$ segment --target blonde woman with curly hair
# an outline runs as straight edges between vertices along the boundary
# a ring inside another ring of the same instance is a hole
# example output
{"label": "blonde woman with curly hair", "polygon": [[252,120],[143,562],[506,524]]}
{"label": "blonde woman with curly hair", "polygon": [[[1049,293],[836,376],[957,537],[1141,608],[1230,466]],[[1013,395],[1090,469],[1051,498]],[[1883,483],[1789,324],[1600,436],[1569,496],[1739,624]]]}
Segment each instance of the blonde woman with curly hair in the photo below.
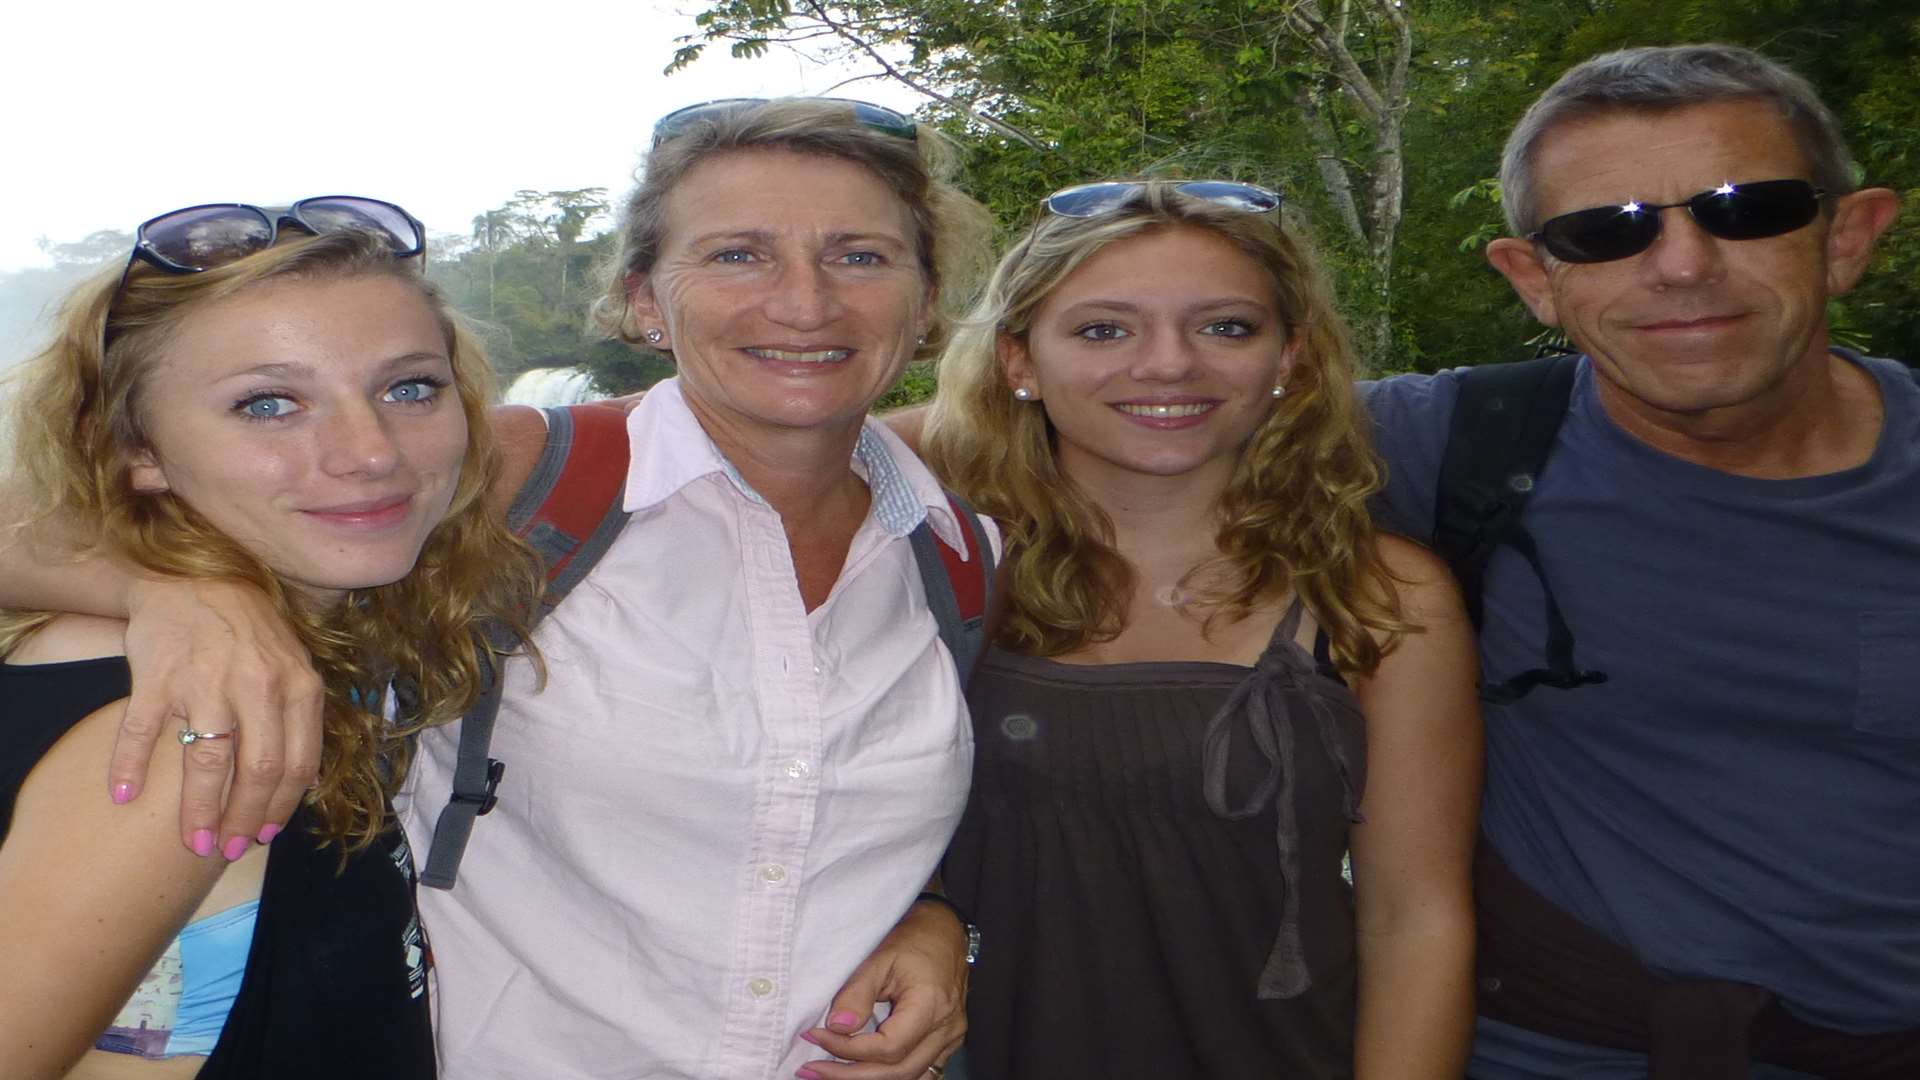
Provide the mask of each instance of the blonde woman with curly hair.
{"label": "blonde woman with curly hair", "polygon": [[52,344],[14,373],[9,422],[13,496],[27,499],[26,530],[57,521],[64,535],[160,575],[244,581],[268,596],[312,658],[324,698],[319,765],[306,798],[288,825],[218,844],[212,829],[196,832],[189,851],[174,841],[176,791],[185,756],[227,758],[234,734],[195,716],[181,719],[178,752],[156,757],[156,793],[102,800],[98,780],[130,692],[121,621],[23,610],[0,613],[0,907],[0,1058],[14,1077],[433,1077],[426,946],[415,912],[412,860],[387,801],[407,766],[409,732],[459,715],[482,687],[483,624],[519,625],[539,584],[533,557],[482,505],[497,462],[484,414],[493,382],[483,356],[419,269],[423,230],[403,209],[376,200],[325,196],[270,210],[235,204],[186,208],[146,222],[128,266],[80,287],[67,301]]}
{"label": "blonde woman with curly hair", "polygon": [[1279,220],[1279,196],[1248,184],[1156,181],[1091,184],[1052,195],[1038,224],[1005,255],[978,306],[948,349],[921,446],[936,472],[1006,530],[1006,610],[969,691],[977,750],[972,796],[944,867],[949,894],[978,922],[985,945],[970,990],[968,1052],[979,1077],[1458,1077],[1470,1029],[1471,911],[1468,872],[1481,766],[1473,655],[1460,601],[1440,561],[1412,544],[1374,532],[1365,505],[1382,480],[1351,393],[1352,355],[1319,271]]}

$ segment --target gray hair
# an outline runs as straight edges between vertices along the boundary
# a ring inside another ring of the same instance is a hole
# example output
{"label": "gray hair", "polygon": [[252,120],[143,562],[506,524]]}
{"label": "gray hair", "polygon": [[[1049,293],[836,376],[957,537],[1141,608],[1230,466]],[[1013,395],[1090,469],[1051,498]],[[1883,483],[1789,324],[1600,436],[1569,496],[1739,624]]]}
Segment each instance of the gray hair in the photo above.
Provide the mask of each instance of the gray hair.
{"label": "gray hair", "polygon": [[909,210],[915,227],[916,253],[926,280],[938,290],[939,302],[923,353],[940,348],[953,314],[962,311],[991,261],[992,216],[950,181],[959,157],[951,141],[923,124],[910,139],[863,124],[847,101],[811,98],[783,98],[717,111],[654,145],[644,159],[637,184],[621,209],[619,249],[601,267],[601,294],[592,305],[592,318],[606,334],[632,344],[643,344],[629,315],[627,275],[649,273],[657,260],[666,230],[666,203],[675,186],[704,161],[729,153],[754,150],[780,150],[855,163],[872,172]]}
{"label": "gray hair", "polygon": [[1567,123],[1614,111],[1656,112],[1727,101],[1747,100],[1773,105],[1788,123],[1811,169],[1811,182],[1832,194],[1846,194],[1856,189],[1854,165],[1833,116],[1804,77],[1748,48],[1721,44],[1626,48],[1594,57],[1570,69],[1527,110],[1506,142],[1499,175],[1507,224],[1515,235],[1526,236],[1539,227],[1532,159],[1548,132]]}

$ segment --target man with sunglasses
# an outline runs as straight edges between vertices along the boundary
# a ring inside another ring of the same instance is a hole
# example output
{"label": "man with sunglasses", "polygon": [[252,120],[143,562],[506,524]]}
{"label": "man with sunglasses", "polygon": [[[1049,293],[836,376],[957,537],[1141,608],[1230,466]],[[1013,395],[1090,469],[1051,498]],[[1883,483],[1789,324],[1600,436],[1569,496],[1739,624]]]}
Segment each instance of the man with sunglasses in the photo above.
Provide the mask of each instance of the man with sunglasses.
{"label": "man with sunglasses", "polygon": [[[1577,349],[1570,399],[1542,468],[1512,477],[1525,541],[1490,556],[1478,587],[1488,761],[1478,891],[1480,1020],[1472,1077],[1917,1077],[1920,1069],[1920,799],[1920,390],[1902,365],[1830,349],[1825,303],[1858,281],[1898,205],[1892,191],[1859,188],[1832,119],[1800,77],[1744,48],[1692,46],[1624,50],[1576,66],[1529,110],[1509,140],[1501,173],[1512,236],[1489,245],[1488,257],[1542,323],[1563,329]],[[1382,510],[1395,529],[1434,535],[1443,455],[1465,374],[1392,378],[1365,388],[1392,479]],[[1529,681],[1511,678],[1571,639],[1581,667]]]}

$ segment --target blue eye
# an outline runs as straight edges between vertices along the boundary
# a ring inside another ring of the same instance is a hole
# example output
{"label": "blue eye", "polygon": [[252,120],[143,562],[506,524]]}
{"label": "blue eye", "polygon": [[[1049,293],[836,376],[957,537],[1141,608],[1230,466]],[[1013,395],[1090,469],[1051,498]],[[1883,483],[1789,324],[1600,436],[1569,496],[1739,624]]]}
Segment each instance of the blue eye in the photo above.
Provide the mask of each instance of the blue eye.
{"label": "blue eye", "polygon": [[437,398],[438,392],[446,386],[445,382],[437,378],[423,377],[414,377],[395,383],[384,396],[383,400],[404,403],[427,403]]}
{"label": "blue eye", "polygon": [[243,413],[248,419],[267,420],[282,418],[297,410],[298,406],[290,397],[274,394],[261,394],[236,401],[234,410]]}
{"label": "blue eye", "polygon": [[752,253],[743,249],[727,249],[715,253],[712,257],[713,261],[725,264],[739,264],[752,261],[754,257]]}
{"label": "blue eye", "polygon": [[1106,322],[1095,322],[1080,327],[1074,331],[1074,335],[1091,341],[1112,341],[1131,336],[1130,332],[1115,324]]}
{"label": "blue eye", "polygon": [[1254,331],[1254,327],[1246,321],[1239,319],[1223,319],[1207,324],[1201,332],[1213,335],[1234,338],[1241,338],[1251,336]]}
{"label": "blue eye", "polygon": [[881,265],[885,262],[884,257],[877,252],[867,251],[858,251],[849,253],[841,257],[841,261],[850,265],[865,267],[873,267]]}

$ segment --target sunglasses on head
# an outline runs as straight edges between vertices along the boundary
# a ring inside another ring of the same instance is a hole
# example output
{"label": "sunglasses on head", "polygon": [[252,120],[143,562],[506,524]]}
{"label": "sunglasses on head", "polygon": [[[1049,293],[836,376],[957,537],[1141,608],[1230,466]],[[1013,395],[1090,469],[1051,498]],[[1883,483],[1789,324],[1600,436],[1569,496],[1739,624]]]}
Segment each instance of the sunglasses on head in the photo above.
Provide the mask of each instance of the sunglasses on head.
{"label": "sunglasses on head", "polygon": [[355,196],[323,196],[304,199],[287,206],[266,208],[240,203],[206,204],[180,209],[150,219],[139,226],[127,269],[136,259],[172,273],[198,273],[273,246],[283,221],[316,235],[352,230],[366,231],[384,240],[398,257],[411,257],[425,252],[425,227],[397,204]]}
{"label": "sunglasses on head", "polygon": [[1662,210],[1684,207],[1702,231],[1722,240],[1752,240],[1787,234],[1810,224],[1818,214],[1825,191],[1804,180],[1783,179],[1736,184],[1726,183],[1676,203],[1654,204],[1630,201],[1622,205],[1597,207],[1560,215],[1548,220],[1527,238],[1541,244],[1556,258],[1570,263],[1598,263],[1631,257],[1648,249],[1662,231]]}
{"label": "sunglasses on head", "polygon": [[[1118,210],[1148,190],[1156,181],[1112,181],[1085,184],[1063,189],[1048,196],[1043,202],[1045,209],[1056,216],[1081,219],[1095,217]],[[1280,194],[1255,185],[1229,181],[1209,180],[1171,183],[1172,190],[1188,197],[1248,213],[1262,214],[1277,210],[1283,202]]]}
{"label": "sunglasses on head", "polygon": [[[688,132],[694,127],[777,99],[761,98],[727,98],[690,105],[674,111],[659,120],[653,130],[653,146]],[[911,141],[917,140],[917,124],[911,117],[890,108],[852,99],[838,98],[809,98],[804,100],[832,102],[850,107],[857,123],[885,134]]]}
{"label": "sunglasses on head", "polygon": [[[315,236],[351,230],[366,231],[384,240],[398,258],[424,254],[424,225],[395,203],[354,196],[323,196],[304,199],[287,206],[266,208],[242,203],[204,204],[172,211],[144,221],[137,229],[135,243],[115,289],[115,299],[124,288],[136,261],[143,261],[163,271],[178,274],[200,273],[273,246],[282,222],[290,222]],[[112,329],[109,322],[102,348],[111,343]]]}

